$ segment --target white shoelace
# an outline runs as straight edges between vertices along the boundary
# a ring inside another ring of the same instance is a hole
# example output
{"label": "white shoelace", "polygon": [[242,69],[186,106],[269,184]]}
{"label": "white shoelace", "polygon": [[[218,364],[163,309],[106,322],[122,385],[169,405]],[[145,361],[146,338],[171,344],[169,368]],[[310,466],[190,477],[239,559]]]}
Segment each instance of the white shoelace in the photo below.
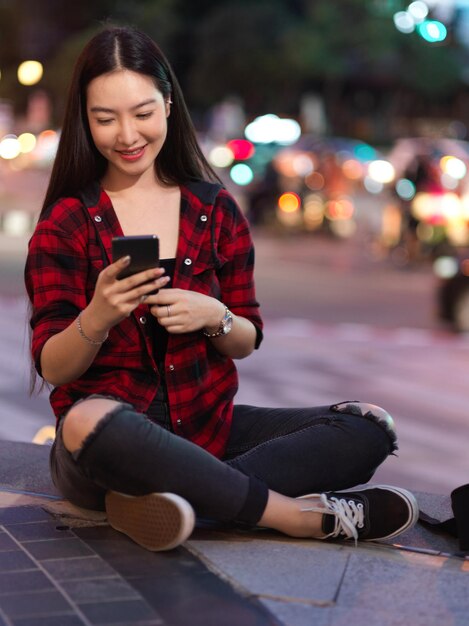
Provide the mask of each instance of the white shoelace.
{"label": "white shoelace", "polygon": [[331,537],[335,538],[342,535],[349,539],[353,538],[356,545],[358,537],[358,532],[357,528],[363,528],[364,524],[364,509],[362,503],[358,503],[353,500],[340,499],[335,497],[327,498],[326,494],[320,494],[319,500],[324,506],[326,510],[316,507],[305,508],[301,511],[311,511],[322,512],[325,514],[333,514],[335,517],[335,523],[334,530],[323,538],[325,539]]}

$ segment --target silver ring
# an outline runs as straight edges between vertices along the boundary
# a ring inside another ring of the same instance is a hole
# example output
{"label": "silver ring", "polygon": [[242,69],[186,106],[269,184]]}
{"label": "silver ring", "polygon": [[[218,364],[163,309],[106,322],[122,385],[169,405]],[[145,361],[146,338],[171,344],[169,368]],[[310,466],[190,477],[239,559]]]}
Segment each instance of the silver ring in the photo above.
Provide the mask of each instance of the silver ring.
{"label": "silver ring", "polygon": [[167,309],[167,316],[170,317],[171,315],[171,305],[166,305]]}

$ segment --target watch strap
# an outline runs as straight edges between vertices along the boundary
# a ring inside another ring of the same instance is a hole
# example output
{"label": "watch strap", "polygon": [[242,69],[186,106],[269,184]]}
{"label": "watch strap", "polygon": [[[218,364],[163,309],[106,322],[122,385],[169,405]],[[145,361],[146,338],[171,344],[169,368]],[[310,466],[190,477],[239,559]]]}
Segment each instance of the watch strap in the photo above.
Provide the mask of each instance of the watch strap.
{"label": "watch strap", "polygon": [[225,304],[225,310],[224,315],[221,321],[218,328],[214,333],[210,333],[203,329],[203,335],[209,338],[213,338],[221,336],[225,334],[225,326],[228,319],[232,317],[231,313]]}

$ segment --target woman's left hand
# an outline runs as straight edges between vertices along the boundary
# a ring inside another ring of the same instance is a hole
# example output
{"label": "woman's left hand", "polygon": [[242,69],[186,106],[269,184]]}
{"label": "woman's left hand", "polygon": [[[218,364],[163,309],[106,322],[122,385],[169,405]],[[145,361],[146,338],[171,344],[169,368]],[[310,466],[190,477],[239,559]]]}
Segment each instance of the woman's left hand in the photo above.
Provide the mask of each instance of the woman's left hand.
{"label": "woman's left hand", "polygon": [[156,295],[147,296],[146,301],[152,314],[165,329],[170,333],[178,334],[198,331],[204,328],[217,328],[224,315],[225,307],[220,301],[212,297],[192,291],[173,288],[163,288]]}

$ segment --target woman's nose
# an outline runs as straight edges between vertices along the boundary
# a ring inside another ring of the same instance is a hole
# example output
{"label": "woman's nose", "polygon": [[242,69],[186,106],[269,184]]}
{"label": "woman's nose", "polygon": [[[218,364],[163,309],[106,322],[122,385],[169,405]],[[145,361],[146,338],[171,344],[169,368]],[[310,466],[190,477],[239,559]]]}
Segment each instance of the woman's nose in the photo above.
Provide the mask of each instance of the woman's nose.
{"label": "woman's nose", "polygon": [[120,125],[119,130],[118,138],[119,142],[126,146],[131,146],[135,144],[138,139],[138,133],[136,128],[132,121],[128,120],[129,121],[122,121]]}

